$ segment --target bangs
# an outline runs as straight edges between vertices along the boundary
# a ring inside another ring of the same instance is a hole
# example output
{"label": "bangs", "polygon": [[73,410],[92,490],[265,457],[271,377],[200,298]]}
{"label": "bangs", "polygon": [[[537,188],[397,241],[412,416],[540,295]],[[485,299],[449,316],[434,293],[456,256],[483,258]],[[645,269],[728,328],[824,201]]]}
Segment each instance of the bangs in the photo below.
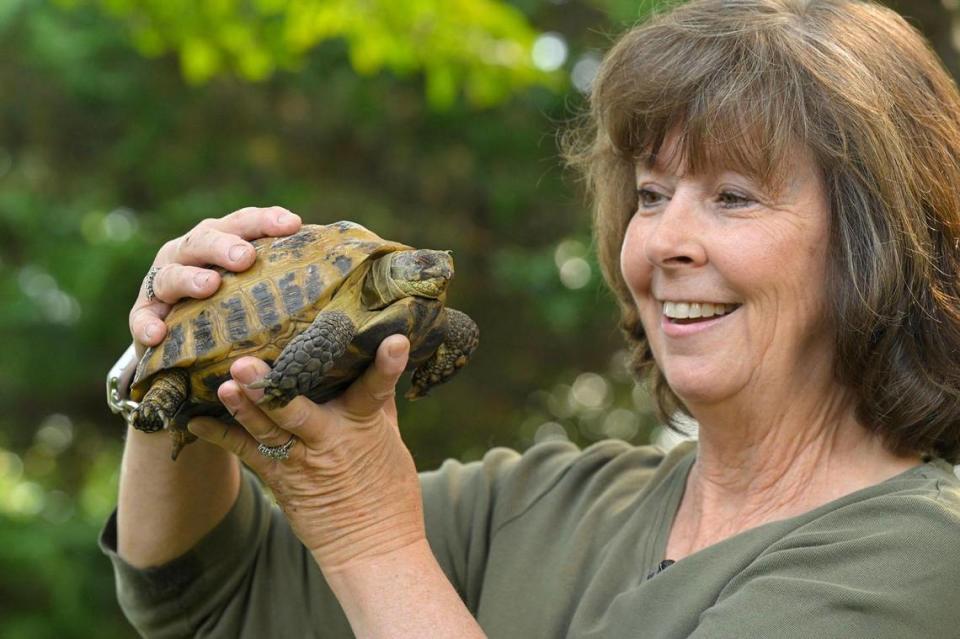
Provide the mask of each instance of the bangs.
{"label": "bangs", "polygon": [[[779,189],[789,170],[791,157],[806,138],[806,113],[802,70],[778,53],[784,48],[766,40],[773,35],[761,32],[729,34],[708,38],[697,38],[669,29],[653,29],[647,31],[643,40],[614,51],[604,73],[595,84],[594,105],[603,105],[596,114],[598,124],[611,146],[610,151],[624,161],[650,168],[659,161],[672,168],[680,164],[693,174],[729,169],[750,177],[771,190]],[[660,157],[667,140],[674,142],[672,157]],[[806,100],[811,100],[808,86]]]}

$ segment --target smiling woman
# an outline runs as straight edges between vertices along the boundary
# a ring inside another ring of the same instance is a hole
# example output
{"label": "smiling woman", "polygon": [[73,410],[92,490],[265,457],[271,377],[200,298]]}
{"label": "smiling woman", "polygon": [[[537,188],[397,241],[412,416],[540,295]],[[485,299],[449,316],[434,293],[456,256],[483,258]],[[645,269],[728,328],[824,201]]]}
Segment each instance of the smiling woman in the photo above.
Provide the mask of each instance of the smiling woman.
{"label": "smiling woman", "polygon": [[[847,499],[865,506],[864,491],[880,488],[938,459],[960,462],[960,190],[960,95],[922,37],[895,13],[872,2],[849,0],[702,0],[684,3],[626,34],[607,55],[593,85],[589,123],[565,137],[568,161],[582,171],[594,200],[597,245],[605,278],[618,297],[637,375],[651,377],[661,416],[670,425],[690,415],[699,422],[699,437],[663,542],[661,559],[692,567],[715,548],[726,548],[776,524],[801,521]],[[829,594],[836,587],[850,594],[870,585],[849,575],[874,574],[890,561],[932,565],[944,551],[939,541],[917,547],[907,538],[878,547],[859,541],[891,528],[939,527],[902,503],[879,506],[880,519],[853,516],[834,522],[852,534],[781,538],[757,556],[778,556],[774,550],[786,541],[794,559],[779,559],[745,577],[741,572],[722,589],[735,600],[765,579],[782,593],[758,608],[718,605],[705,610],[695,636],[856,636],[884,615],[802,614],[850,606]],[[960,535],[960,494],[955,477],[946,472],[930,497],[949,513],[948,536]],[[866,559],[840,576],[819,563],[835,542]],[[895,633],[951,636],[950,625],[913,621]],[[959,558],[949,550],[951,568],[938,574],[944,592],[960,586]],[[768,624],[754,619],[760,608],[773,618]],[[822,585],[802,588],[792,578]]]}

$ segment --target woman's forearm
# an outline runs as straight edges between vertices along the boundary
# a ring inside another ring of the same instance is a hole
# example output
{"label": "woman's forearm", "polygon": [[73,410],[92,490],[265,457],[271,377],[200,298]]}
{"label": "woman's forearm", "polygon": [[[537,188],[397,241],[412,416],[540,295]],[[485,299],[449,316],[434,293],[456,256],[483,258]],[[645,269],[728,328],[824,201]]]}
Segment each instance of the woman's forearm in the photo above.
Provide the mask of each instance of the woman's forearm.
{"label": "woman's forearm", "polygon": [[[213,443],[198,441],[184,447],[176,463],[171,460],[171,443],[169,435],[163,432],[149,433],[128,429],[121,471],[118,513],[118,552],[123,559],[136,567],[155,566],[176,558],[191,548],[220,522],[236,500],[240,484],[240,464],[234,455]],[[301,224],[299,217],[280,207],[246,207],[221,218],[203,220],[187,233],[164,244],[154,260],[149,281],[145,280],[129,316],[129,329],[141,355],[147,347],[159,347],[168,330],[163,320],[177,302],[183,299],[206,299],[219,289],[222,272],[243,272],[255,262],[256,252],[250,241],[264,237],[280,237],[296,232]]]}
{"label": "woman's forearm", "polygon": [[429,637],[436,639],[450,638],[463,639],[481,638],[485,635],[441,569],[426,541],[422,540],[375,557],[369,557],[323,572],[329,585],[337,597],[357,637],[374,638],[399,639]]}
{"label": "woman's forearm", "polygon": [[213,445],[200,441],[185,447],[175,463],[170,459],[171,441],[165,432],[145,433],[128,428],[121,468],[117,517],[118,553],[125,561],[138,568],[161,565],[185,553],[220,522],[235,502],[240,487],[240,468],[236,457]]}

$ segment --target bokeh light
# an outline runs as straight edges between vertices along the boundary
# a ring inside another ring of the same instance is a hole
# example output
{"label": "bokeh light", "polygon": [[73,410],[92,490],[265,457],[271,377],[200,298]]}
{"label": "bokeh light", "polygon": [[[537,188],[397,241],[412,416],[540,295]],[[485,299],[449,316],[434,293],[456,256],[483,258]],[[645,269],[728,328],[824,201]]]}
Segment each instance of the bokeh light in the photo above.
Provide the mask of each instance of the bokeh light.
{"label": "bokeh light", "polygon": [[537,68],[543,71],[554,71],[562,67],[567,58],[568,52],[568,47],[565,39],[560,34],[552,32],[541,34],[535,41],[532,50],[532,61]]}
{"label": "bokeh light", "polygon": [[594,79],[601,63],[601,58],[596,52],[589,52],[580,57],[574,65],[570,73],[571,81],[576,88],[582,93],[589,93]]}

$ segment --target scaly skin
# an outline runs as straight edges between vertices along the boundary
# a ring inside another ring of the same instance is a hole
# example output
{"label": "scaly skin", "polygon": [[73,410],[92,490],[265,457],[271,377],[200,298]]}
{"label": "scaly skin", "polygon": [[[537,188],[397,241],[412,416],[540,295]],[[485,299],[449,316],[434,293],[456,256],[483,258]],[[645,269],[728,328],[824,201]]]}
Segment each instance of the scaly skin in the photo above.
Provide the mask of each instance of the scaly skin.
{"label": "scaly skin", "polygon": [[153,380],[150,387],[133,416],[132,421],[133,427],[144,432],[155,432],[161,430],[169,425],[185,400],[189,391],[189,376],[185,370],[178,368],[173,368],[159,372]]}
{"label": "scaly skin", "polygon": [[345,313],[338,311],[326,311],[318,314],[313,323],[302,333],[289,342],[275,362],[270,373],[259,382],[248,386],[253,389],[264,388],[264,396],[261,403],[269,408],[283,407],[298,395],[304,395],[317,385],[347,348],[354,336],[356,330],[352,321]]}
{"label": "scaly skin", "polygon": [[479,343],[479,330],[475,322],[464,313],[454,309],[447,309],[447,332],[444,340],[433,355],[413,372],[412,385],[405,395],[407,399],[414,400],[426,396],[431,388],[447,381],[468,362],[470,356]]}

